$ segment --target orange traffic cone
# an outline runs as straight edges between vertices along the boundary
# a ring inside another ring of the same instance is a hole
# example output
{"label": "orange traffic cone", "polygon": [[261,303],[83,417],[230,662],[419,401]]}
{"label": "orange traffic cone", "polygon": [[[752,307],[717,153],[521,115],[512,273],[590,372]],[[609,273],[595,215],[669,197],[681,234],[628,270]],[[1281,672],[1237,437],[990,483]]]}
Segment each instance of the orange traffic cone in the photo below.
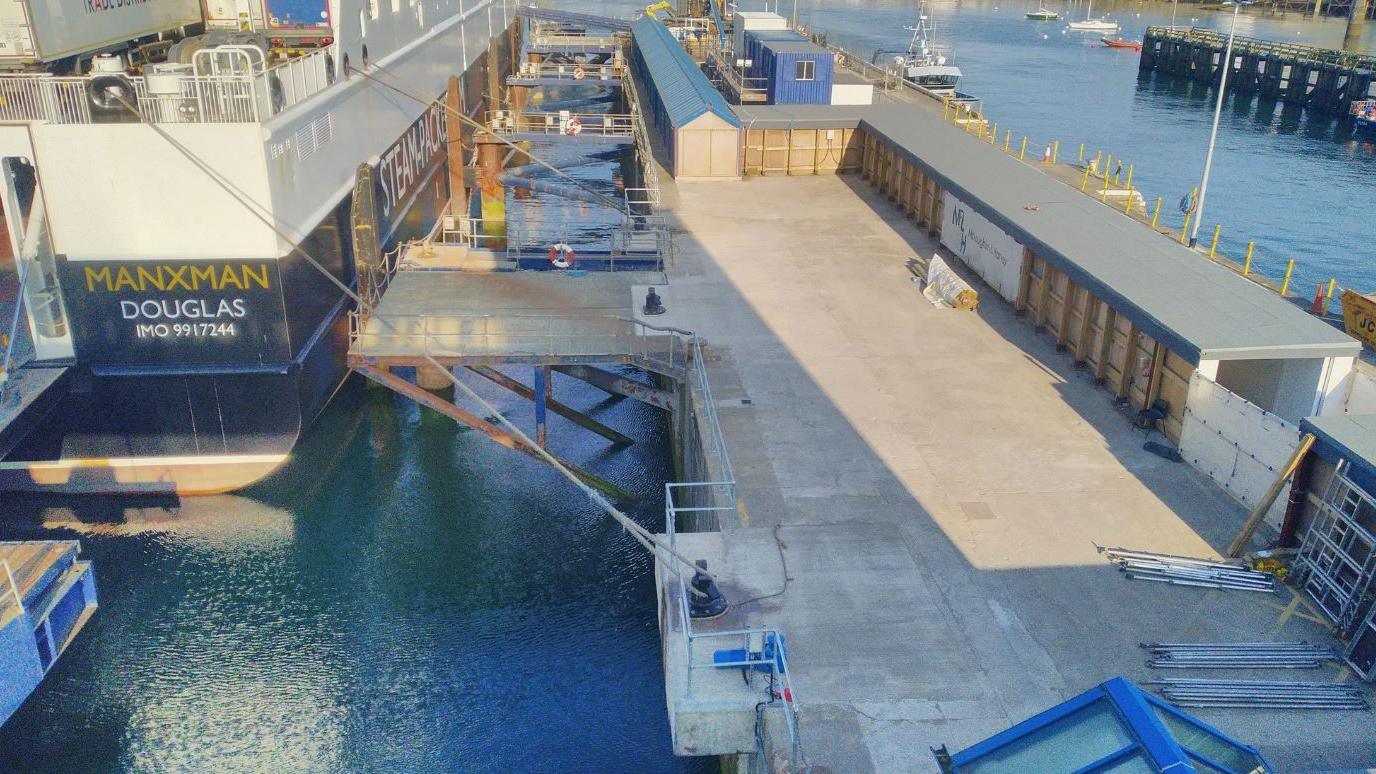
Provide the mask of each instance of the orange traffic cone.
{"label": "orange traffic cone", "polygon": [[1311,314],[1317,315],[1322,313],[1323,308],[1324,292],[1322,282],[1318,287],[1314,298],[1311,304],[1310,310]]}
{"label": "orange traffic cone", "polygon": [[1051,146],[1047,145],[1045,149],[1043,159],[1044,164],[1051,164]]}

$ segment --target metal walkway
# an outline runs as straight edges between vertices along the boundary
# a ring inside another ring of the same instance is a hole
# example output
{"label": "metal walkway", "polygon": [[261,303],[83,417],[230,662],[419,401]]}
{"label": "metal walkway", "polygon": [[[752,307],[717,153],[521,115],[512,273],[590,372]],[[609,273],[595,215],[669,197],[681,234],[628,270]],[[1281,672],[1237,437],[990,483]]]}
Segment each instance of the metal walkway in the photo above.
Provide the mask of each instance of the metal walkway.
{"label": "metal walkway", "polygon": [[556,22],[561,24],[574,25],[582,25],[593,28],[610,30],[614,32],[629,32],[631,28],[628,20],[615,18],[592,14],[535,7],[531,6],[521,6],[518,11],[519,15],[531,19]]}

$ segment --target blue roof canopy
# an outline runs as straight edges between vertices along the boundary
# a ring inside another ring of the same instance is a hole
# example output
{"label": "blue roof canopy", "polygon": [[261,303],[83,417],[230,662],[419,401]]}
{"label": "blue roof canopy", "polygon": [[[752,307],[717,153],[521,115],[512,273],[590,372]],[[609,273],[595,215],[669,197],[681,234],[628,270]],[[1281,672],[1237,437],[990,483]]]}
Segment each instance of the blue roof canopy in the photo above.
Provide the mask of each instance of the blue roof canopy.
{"label": "blue roof canopy", "polygon": [[646,84],[647,89],[652,89],[666,116],[674,128],[680,128],[710,111],[731,126],[740,128],[739,120],[723,96],[707,79],[697,65],[665,26],[649,16],[644,16],[631,24],[634,42],[652,83]]}
{"label": "blue roof canopy", "polygon": [[1119,677],[1108,681],[950,757],[950,771],[960,774],[996,774],[1037,771],[1094,772],[1145,772],[1246,774],[1273,771],[1260,752],[1231,738]]}

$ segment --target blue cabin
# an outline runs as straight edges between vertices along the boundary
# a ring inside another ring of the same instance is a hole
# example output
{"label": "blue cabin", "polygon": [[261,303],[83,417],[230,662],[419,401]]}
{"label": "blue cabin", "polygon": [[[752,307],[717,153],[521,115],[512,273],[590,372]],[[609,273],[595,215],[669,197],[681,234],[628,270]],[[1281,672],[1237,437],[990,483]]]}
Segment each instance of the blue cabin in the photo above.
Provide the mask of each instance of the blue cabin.
{"label": "blue cabin", "polygon": [[35,689],[97,608],[94,576],[89,562],[79,560],[79,544],[74,541],[32,541],[28,542],[0,542],[0,723],[6,721]]}
{"label": "blue cabin", "polygon": [[747,78],[764,80],[768,104],[831,104],[835,70],[835,57],[833,53],[790,31],[761,30],[746,32],[746,57],[751,63],[746,72]]}
{"label": "blue cabin", "polygon": [[1257,749],[1235,740],[1119,677],[1108,681],[953,755],[935,750],[941,769],[952,774],[1005,774],[1048,771],[1105,772],[1144,772],[1249,774],[1274,771]]}

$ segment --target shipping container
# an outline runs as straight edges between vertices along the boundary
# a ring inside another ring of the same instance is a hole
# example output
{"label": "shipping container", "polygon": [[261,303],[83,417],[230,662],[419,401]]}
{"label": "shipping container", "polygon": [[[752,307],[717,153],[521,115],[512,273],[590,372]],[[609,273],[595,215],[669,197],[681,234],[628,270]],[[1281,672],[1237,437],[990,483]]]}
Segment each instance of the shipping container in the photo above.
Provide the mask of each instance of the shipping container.
{"label": "shipping container", "polygon": [[748,77],[757,77],[762,75],[764,65],[761,50],[761,44],[766,41],[781,42],[805,42],[804,38],[796,33],[788,30],[753,30],[746,33],[743,58],[751,63],[744,71]]}
{"label": "shipping container", "polygon": [[18,67],[50,63],[94,53],[126,48],[129,41],[202,23],[201,0],[8,0],[0,3],[0,66]]}
{"label": "shipping container", "polygon": [[832,53],[812,43],[799,41],[766,41],[760,42],[761,54],[769,104],[831,104],[835,65],[835,58]]}
{"label": "shipping container", "polygon": [[738,11],[735,15],[733,38],[733,50],[737,58],[749,58],[743,55],[747,46],[747,34],[752,31],[765,31],[769,30],[780,31],[788,29],[788,22],[783,16],[769,12]]}
{"label": "shipping container", "polygon": [[267,26],[272,30],[327,30],[331,27],[327,0],[263,0],[267,13]]}

